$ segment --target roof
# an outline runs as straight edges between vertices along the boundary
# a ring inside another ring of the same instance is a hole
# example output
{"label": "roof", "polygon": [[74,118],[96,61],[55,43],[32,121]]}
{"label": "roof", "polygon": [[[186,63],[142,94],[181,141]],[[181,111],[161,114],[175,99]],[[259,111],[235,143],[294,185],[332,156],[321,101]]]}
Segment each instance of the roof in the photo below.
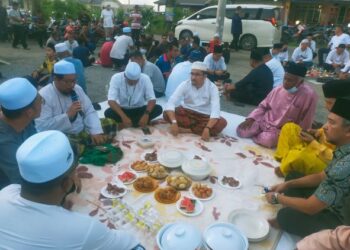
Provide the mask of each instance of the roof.
{"label": "roof", "polygon": [[[176,0],[175,4],[179,6],[194,6],[203,7],[209,5],[211,2],[211,0]],[[165,4],[169,1],[165,0],[157,0],[159,1],[155,1],[154,4],[163,5],[167,5]]]}

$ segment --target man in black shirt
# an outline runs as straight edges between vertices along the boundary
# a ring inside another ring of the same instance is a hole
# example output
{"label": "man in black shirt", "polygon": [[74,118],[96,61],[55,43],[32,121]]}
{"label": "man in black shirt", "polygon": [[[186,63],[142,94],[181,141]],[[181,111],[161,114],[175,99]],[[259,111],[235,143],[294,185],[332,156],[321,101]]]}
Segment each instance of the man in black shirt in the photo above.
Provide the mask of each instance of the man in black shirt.
{"label": "man in black shirt", "polygon": [[256,49],[252,49],[250,57],[250,64],[253,69],[250,73],[241,80],[234,84],[225,84],[225,94],[230,96],[234,101],[236,101],[252,105],[258,105],[268,94],[272,90],[273,86],[273,75],[270,69],[264,64],[261,53]]}

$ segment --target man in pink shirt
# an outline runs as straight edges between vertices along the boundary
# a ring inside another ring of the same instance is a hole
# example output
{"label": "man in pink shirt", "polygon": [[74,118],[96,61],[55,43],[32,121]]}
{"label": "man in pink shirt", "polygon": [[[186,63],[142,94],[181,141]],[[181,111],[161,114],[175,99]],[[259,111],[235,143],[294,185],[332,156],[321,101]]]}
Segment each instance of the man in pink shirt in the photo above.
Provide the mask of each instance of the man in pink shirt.
{"label": "man in pink shirt", "polygon": [[304,130],[311,128],[315,113],[318,98],[316,93],[313,88],[303,83],[307,69],[301,65],[290,65],[286,70],[286,72],[282,86],[279,86],[273,89],[269,94],[259,105],[256,109],[252,111],[245,121],[238,126],[237,131],[238,136],[245,138],[252,138],[255,143],[270,148],[276,147],[281,127],[288,122],[293,122],[299,125]]}

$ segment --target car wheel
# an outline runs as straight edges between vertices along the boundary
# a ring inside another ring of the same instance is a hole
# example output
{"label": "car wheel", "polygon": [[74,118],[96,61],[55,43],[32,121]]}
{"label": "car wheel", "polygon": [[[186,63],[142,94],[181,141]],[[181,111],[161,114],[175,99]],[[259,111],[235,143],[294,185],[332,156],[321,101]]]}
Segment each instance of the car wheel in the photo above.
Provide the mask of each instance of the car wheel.
{"label": "car wheel", "polygon": [[240,40],[240,45],[242,49],[246,50],[250,50],[256,47],[257,45],[257,41],[255,37],[256,36],[250,35],[244,35]]}
{"label": "car wheel", "polygon": [[180,40],[182,38],[186,39],[187,38],[192,38],[193,34],[192,32],[188,30],[185,30],[181,32],[180,35]]}

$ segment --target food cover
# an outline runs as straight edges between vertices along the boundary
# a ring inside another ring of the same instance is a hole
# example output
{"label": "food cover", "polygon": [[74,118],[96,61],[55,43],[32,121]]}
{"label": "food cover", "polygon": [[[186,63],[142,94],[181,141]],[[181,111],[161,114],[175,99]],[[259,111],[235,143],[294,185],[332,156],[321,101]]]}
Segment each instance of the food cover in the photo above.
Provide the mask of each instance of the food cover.
{"label": "food cover", "polygon": [[205,178],[210,174],[212,170],[209,164],[205,161],[196,159],[192,159],[185,162],[184,163],[182,166],[182,170],[194,180],[201,180]]}
{"label": "food cover", "polygon": [[158,158],[159,163],[160,163],[166,167],[171,168],[175,168],[181,166],[183,162],[184,157],[182,153],[178,151],[174,150],[168,150],[170,151],[165,151],[161,152]]}

